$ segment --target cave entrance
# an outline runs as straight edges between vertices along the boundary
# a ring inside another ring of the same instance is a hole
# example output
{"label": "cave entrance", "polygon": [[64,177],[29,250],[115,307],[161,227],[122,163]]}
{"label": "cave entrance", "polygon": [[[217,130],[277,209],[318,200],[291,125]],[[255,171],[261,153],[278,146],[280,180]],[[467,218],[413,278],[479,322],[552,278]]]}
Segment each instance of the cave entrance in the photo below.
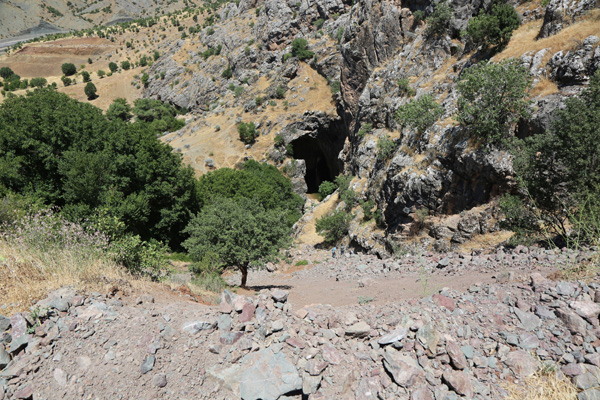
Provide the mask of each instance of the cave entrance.
{"label": "cave entrance", "polygon": [[306,166],[306,170],[305,181],[307,185],[307,193],[317,193],[320,185],[323,181],[333,181],[340,171],[340,166],[337,157],[339,151],[334,144],[326,140],[316,138],[306,135],[292,141],[293,152],[294,158],[305,160]]}

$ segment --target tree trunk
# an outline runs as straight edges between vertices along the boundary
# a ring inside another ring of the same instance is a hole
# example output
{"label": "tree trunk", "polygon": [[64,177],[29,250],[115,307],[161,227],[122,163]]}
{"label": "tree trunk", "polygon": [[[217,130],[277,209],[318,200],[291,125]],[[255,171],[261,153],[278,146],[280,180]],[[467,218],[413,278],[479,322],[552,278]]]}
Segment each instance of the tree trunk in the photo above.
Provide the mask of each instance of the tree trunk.
{"label": "tree trunk", "polygon": [[239,267],[240,270],[242,275],[241,282],[241,286],[242,288],[246,288],[246,285],[248,273],[248,266],[246,265],[244,265]]}

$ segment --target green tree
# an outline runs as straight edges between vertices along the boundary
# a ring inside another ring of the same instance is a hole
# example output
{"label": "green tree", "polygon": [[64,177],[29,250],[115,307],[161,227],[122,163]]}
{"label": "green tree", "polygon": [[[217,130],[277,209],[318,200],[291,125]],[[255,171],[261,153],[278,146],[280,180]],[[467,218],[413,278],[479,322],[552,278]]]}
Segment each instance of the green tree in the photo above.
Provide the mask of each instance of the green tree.
{"label": "green tree", "polygon": [[246,288],[248,272],[251,266],[258,266],[266,261],[274,259],[280,250],[289,243],[291,230],[286,221],[285,213],[278,209],[268,210],[252,200],[244,198],[236,200],[229,198],[221,198],[205,207],[191,221],[184,231],[190,236],[183,244],[194,261],[200,261],[206,253],[213,253],[218,255],[220,261],[227,266],[236,266],[242,273],[241,286]]}
{"label": "green tree", "polygon": [[85,71],[82,71],[81,74],[83,78],[83,82],[89,82],[90,80],[90,76],[89,72]]}
{"label": "green tree", "polygon": [[131,67],[131,65],[129,61],[126,60],[121,62],[121,68],[124,70],[129,70]]}
{"label": "green tree", "polygon": [[45,78],[41,77],[35,77],[37,78],[32,78],[30,81],[30,86],[33,87],[41,88],[47,85],[47,81]]}
{"label": "green tree", "polygon": [[84,93],[85,93],[88,99],[88,100],[92,100],[96,98],[97,96],[97,89],[95,85],[91,82],[88,82],[84,89]]}
{"label": "green tree", "polygon": [[556,233],[566,236],[568,232],[567,219],[577,233],[588,238],[600,239],[600,170],[600,72],[597,71],[590,81],[589,87],[583,91],[579,97],[573,97],[566,100],[566,107],[555,112],[556,119],[549,134],[535,135],[523,141],[518,141],[513,150],[515,156],[514,165],[516,171],[539,213],[536,219],[540,219]]}
{"label": "green tree", "polygon": [[113,102],[109,107],[106,113],[107,118],[112,121],[117,120],[121,120],[125,122],[129,121],[132,118],[131,107],[124,98],[116,98]]}
{"label": "green tree", "polygon": [[317,219],[316,224],[316,229],[319,234],[324,235],[326,242],[331,243],[335,243],[344,237],[348,232],[352,216],[343,210],[338,210],[330,214]]}
{"label": "green tree", "polygon": [[483,45],[485,47],[492,45],[503,46],[507,44],[514,30],[518,28],[520,24],[520,18],[514,7],[509,4],[504,3],[500,3],[494,5],[490,14],[485,13],[472,18],[469,22],[466,32],[468,36],[473,42],[477,46]]}
{"label": "green tree", "polygon": [[487,62],[482,62],[471,67],[464,72],[457,86],[459,95],[458,102],[458,121],[477,137],[496,143],[509,136],[511,128],[519,119],[527,117],[530,113],[530,103],[526,98],[531,82],[528,71],[515,60],[506,60],[499,63]]}
{"label": "green tree", "polygon": [[147,87],[148,85],[149,79],[149,75],[146,73],[144,73],[140,79],[144,87]]}
{"label": "green tree", "polygon": [[442,1],[436,5],[434,10],[432,14],[426,19],[427,25],[425,32],[426,36],[440,36],[444,35],[449,32],[450,25],[453,15],[452,9],[446,1]]}
{"label": "green tree", "polygon": [[303,38],[297,38],[292,41],[292,55],[296,57],[302,61],[312,58],[315,53],[309,50],[308,41]]}
{"label": "green tree", "polygon": [[161,102],[160,100],[146,99],[138,99],[134,101],[134,106],[132,110],[133,114],[136,116],[137,120],[149,123],[158,134],[167,131],[174,131],[179,129],[184,126],[185,122],[182,120],[176,118],[177,114],[177,110],[170,104]]}
{"label": "green tree", "polygon": [[156,50],[154,50],[153,55],[154,62],[155,61],[157,61],[160,56],[160,53]]}
{"label": "green tree", "polygon": [[98,77],[101,79],[106,75],[105,71],[101,70],[98,70],[97,73]]}
{"label": "green tree", "polygon": [[7,67],[1,67],[0,70],[0,77],[4,78],[2,79],[7,79],[13,75],[14,75],[14,73],[11,68]]}
{"label": "green tree", "polygon": [[71,78],[70,78],[66,76],[62,76],[61,79],[65,87],[71,85],[72,81]]}
{"label": "green tree", "polygon": [[139,236],[144,240],[155,239],[177,248],[183,239],[182,232],[191,214],[199,211],[196,183],[193,171],[182,165],[181,157],[173,152],[171,147],[160,142],[153,124],[142,121],[127,124],[119,120],[111,121],[97,108],[88,103],[79,102],[49,88],[43,88],[21,96],[6,99],[0,106],[0,173],[0,195],[11,192],[38,199],[44,204],[58,206],[64,215],[74,220],[90,217],[98,208],[104,208],[125,224],[127,232]]}
{"label": "green tree", "polygon": [[396,113],[396,118],[403,128],[409,126],[417,130],[418,133],[422,134],[436,122],[444,113],[444,108],[433,100],[433,96],[426,94],[415,100],[411,100],[407,104],[400,106]]}
{"label": "green tree", "polygon": [[286,218],[290,227],[300,218],[303,201],[301,197],[294,193],[291,181],[286,177],[274,166],[250,160],[244,163],[241,170],[224,168],[202,175],[198,183],[198,195],[200,208],[210,204],[220,198],[232,198],[236,200],[242,198],[247,198],[252,200],[268,210],[279,208],[285,210]]}
{"label": "green tree", "polygon": [[61,69],[63,73],[65,76],[69,76],[73,75],[78,71],[73,63],[63,63],[61,67]]}
{"label": "green tree", "polygon": [[109,68],[112,73],[116,73],[114,72],[118,71],[118,65],[114,62],[110,62],[109,64]]}
{"label": "green tree", "polygon": [[258,135],[254,122],[244,123],[246,122],[242,122],[238,124],[238,131],[240,140],[246,144],[250,144],[254,143],[255,139]]}

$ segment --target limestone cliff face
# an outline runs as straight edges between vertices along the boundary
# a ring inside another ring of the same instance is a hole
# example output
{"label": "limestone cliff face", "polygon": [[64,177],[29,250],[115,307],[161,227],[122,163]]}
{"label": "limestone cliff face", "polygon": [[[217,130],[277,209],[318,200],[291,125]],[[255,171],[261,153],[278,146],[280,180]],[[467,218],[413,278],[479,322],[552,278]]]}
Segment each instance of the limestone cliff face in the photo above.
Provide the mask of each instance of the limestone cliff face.
{"label": "limestone cliff face", "polygon": [[[414,15],[417,10],[432,13],[435,2],[423,0],[414,1],[367,0],[354,3],[337,0],[296,1],[248,0],[222,8],[213,32],[202,31],[197,40],[178,41],[163,50],[165,55],[151,68],[151,80],[145,94],[190,109],[201,118],[208,118],[217,103],[219,112],[235,109],[239,121],[263,109],[254,105],[253,90],[259,87],[266,100],[277,98],[279,87],[295,91],[290,102],[306,112],[297,112],[268,125],[267,133],[273,132],[282,138],[281,146],[290,146],[301,167],[295,170],[295,181],[300,169],[306,182],[295,182],[298,190],[314,192],[320,183],[342,172],[356,177],[354,187],[362,200],[373,200],[384,217],[381,226],[367,229],[354,223],[349,236],[354,245],[383,252],[388,238],[399,240],[409,233],[417,210],[426,209],[430,215],[438,216],[463,214],[454,225],[432,224],[427,231],[440,250],[474,235],[496,229],[490,212],[469,211],[514,188],[511,157],[499,149],[478,147],[451,118],[457,111],[456,83],[462,71],[485,55],[461,39],[460,31],[466,27],[470,18],[491,8],[491,1],[455,0],[449,2],[454,14],[446,34],[435,38],[425,36],[425,23],[416,21]],[[529,69],[535,84],[557,87],[533,97],[535,113],[515,127],[515,135],[524,136],[543,132],[550,126],[553,111],[562,106],[564,97],[578,92],[600,65],[600,49],[597,36],[589,35],[577,48],[557,49],[551,44],[544,48],[532,41],[532,49],[521,52],[508,49]],[[323,113],[311,108],[297,92],[304,85],[295,83],[301,77],[299,60],[285,55],[291,51],[291,41],[298,37],[307,38],[315,57],[305,62],[332,85],[334,109]],[[408,80],[418,97],[429,93],[444,109],[444,115],[435,125],[423,133],[400,127],[395,120],[396,109],[412,99],[398,84],[400,78]],[[522,13],[525,20],[539,31],[537,36],[559,35],[565,25],[552,16],[568,8],[569,24],[577,23],[596,3],[586,2],[571,6],[554,1],[546,8],[529,8]],[[396,142],[394,153],[384,160],[378,159],[377,141],[387,135]],[[292,155],[273,145],[265,151],[271,161],[288,165]],[[244,94],[232,99],[228,95],[232,84],[246,87]],[[202,53],[211,48],[221,48],[218,56],[203,57]],[[229,66],[233,72],[233,79],[222,79],[221,72]],[[373,127],[365,136],[356,134],[367,123]],[[505,56],[501,52],[494,60]]]}

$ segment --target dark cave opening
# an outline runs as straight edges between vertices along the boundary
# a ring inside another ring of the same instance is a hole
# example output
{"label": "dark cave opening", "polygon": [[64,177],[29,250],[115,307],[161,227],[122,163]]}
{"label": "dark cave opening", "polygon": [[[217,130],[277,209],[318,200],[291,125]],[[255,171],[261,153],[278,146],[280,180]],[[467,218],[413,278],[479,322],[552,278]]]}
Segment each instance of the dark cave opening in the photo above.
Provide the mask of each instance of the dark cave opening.
{"label": "dark cave opening", "polygon": [[319,185],[324,181],[333,181],[340,171],[340,167],[335,148],[331,143],[306,135],[297,139],[292,142],[294,158],[304,160],[306,164],[306,173],[305,178],[308,193],[314,193],[318,192]]}

